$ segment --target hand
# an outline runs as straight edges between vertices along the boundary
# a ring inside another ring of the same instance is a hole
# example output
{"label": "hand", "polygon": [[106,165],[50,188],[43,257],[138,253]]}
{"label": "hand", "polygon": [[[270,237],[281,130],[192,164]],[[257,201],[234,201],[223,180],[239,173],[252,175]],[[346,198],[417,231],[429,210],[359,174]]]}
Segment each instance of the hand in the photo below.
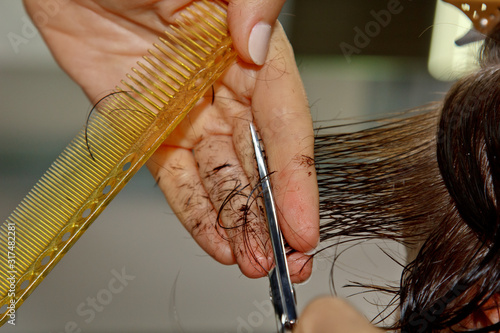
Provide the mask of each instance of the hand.
{"label": "hand", "polygon": [[330,297],[326,297],[315,300],[308,305],[299,318],[296,326],[292,333],[379,333],[384,331],[373,326],[359,313],[346,302],[340,299]]}
{"label": "hand", "polygon": [[[243,273],[250,277],[263,277],[271,267],[272,252],[263,216],[254,204],[248,212],[246,195],[250,195],[251,188],[247,187],[221,210],[219,222],[217,217],[224,200],[233,189],[258,182],[248,125],[253,120],[263,139],[269,164],[282,231],[288,244],[297,251],[289,256],[290,271],[295,282],[302,281],[310,275],[311,263],[304,253],[314,248],[319,238],[318,196],[313,156],[313,131],[306,98],[290,46],[280,26],[276,25],[271,34],[271,45],[263,66],[256,66],[240,60],[229,68],[223,77],[214,85],[215,99],[212,105],[212,94],[196,106],[148,162],[148,166],[177,216],[204,250],[223,264],[238,264]],[[96,101],[107,94],[155,41],[168,24],[173,23],[181,10],[192,1],[185,0],[115,0],[73,0],[61,4],[58,12],[39,28],[45,40],[59,64],[82,88],[91,100]],[[229,21],[231,28],[236,30],[234,38],[242,59],[249,60],[251,56],[245,41],[254,22],[271,21],[279,13],[277,2],[271,1],[230,1]],[[36,24],[36,12],[42,9],[38,0],[24,0],[26,7]],[[245,18],[241,9],[255,6]],[[264,13],[268,4],[274,14]],[[242,25],[236,24],[243,17]]]}

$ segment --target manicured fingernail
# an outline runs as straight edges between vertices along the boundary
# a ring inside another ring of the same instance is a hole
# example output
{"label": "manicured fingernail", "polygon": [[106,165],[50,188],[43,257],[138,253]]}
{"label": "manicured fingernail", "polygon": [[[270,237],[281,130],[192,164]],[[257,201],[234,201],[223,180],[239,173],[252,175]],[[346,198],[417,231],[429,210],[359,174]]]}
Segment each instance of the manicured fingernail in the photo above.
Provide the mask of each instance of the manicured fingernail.
{"label": "manicured fingernail", "polygon": [[269,24],[262,22],[258,22],[253,28],[251,32],[248,44],[249,53],[252,60],[256,65],[263,65],[265,61],[269,47],[269,42],[271,34],[271,27]]}

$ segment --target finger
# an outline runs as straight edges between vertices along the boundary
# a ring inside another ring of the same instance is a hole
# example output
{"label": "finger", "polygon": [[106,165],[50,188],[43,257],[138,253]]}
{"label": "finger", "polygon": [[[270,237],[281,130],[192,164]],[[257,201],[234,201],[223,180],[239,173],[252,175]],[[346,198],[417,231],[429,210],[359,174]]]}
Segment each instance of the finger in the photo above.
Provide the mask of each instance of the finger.
{"label": "finger", "polygon": [[330,332],[355,333],[381,333],[381,330],[371,325],[368,320],[359,313],[346,302],[340,299],[331,297],[324,297],[316,300],[310,303],[299,317],[297,324],[292,332],[297,333],[326,333]]}
{"label": "finger", "polygon": [[228,23],[230,32],[236,49],[242,59],[246,62],[261,65],[264,63],[269,46],[269,39],[271,35],[271,31],[277,19],[285,0],[255,0],[251,1],[245,0],[230,0],[228,8]]}
{"label": "finger", "polygon": [[311,276],[313,264],[313,260],[311,256],[299,252],[295,252],[287,256],[287,260],[289,271],[290,276],[292,283],[300,283],[304,282]]}
{"label": "finger", "polygon": [[208,254],[221,263],[228,265],[236,263],[224,229],[216,228],[217,213],[209,200],[198,173],[194,159],[191,151],[186,149],[161,146],[149,160],[147,166],[160,187],[172,209],[179,219],[195,240]]}
{"label": "finger", "polygon": [[252,101],[254,117],[263,140],[266,151],[272,183],[279,215],[281,229],[285,238],[290,246],[300,252],[306,252],[314,249],[319,240],[319,199],[314,162],[314,134],[307,100],[294,59],[292,50],[281,28],[278,24],[273,35],[272,48],[269,53],[265,66],[259,71]]}
{"label": "finger", "polygon": [[[175,1],[160,1],[155,4],[155,6],[159,11],[161,13],[162,17],[167,23],[171,24],[175,23],[176,20],[180,18],[180,11],[186,8],[186,6],[190,5],[193,0],[177,0]],[[137,4],[134,5],[137,7]]]}
{"label": "finger", "polygon": [[228,236],[237,262],[243,274],[249,277],[254,278],[265,276],[271,267],[272,261],[272,253],[266,224],[255,200],[248,180],[235,153],[231,136],[221,135],[206,138],[194,148],[196,162],[199,164],[199,170],[202,181],[215,208],[219,213],[220,221]]}
{"label": "finger", "polygon": [[252,121],[250,111],[244,116],[239,117],[233,121],[233,141],[234,149],[247,178],[252,186],[256,186],[260,180],[260,176],[259,176],[256,162],[255,153],[250,131],[250,124]]}
{"label": "finger", "polygon": [[[234,129],[233,138],[233,143],[235,147],[235,151],[250,182],[250,184],[254,185],[259,183],[259,177],[256,165],[254,149],[249,130],[249,124],[251,121],[246,119],[243,115],[235,120],[233,124]],[[312,273],[312,257],[299,252],[294,252],[287,256],[287,260],[290,274],[293,283],[298,283],[306,281]],[[269,241],[269,235],[267,227],[259,230],[265,233],[261,235],[260,234],[259,239],[266,239],[266,242]],[[267,223],[265,220],[260,223]]]}

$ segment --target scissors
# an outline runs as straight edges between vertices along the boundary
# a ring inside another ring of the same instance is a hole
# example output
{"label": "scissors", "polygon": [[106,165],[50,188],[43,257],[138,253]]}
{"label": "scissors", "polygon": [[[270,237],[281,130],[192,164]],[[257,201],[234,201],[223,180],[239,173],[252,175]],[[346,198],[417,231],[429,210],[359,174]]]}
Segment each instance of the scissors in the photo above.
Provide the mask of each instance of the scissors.
{"label": "scissors", "polygon": [[265,210],[268,224],[270,237],[273,250],[275,266],[270,271],[268,275],[270,282],[270,295],[275,311],[279,333],[291,333],[297,319],[296,303],[293,286],[290,277],[286,257],[283,238],[281,231],[278,224],[276,209],[267,168],[262,149],[257,132],[254,125],[250,122],[250,128],[261,184]]}

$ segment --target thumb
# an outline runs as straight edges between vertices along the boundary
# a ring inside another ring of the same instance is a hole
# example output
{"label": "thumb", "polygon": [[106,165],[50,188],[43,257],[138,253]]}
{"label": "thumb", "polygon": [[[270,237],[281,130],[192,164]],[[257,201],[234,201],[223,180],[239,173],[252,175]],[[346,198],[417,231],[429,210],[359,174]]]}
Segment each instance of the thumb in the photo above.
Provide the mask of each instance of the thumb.
{"label": "thumb", "polygon": [[296,326],[292,333],[379,333],[383,333],[383,331],[371,325],[367,319],[365,318],[347,303],[341,299],[329,297],[325,297],[316,300],[308,305],[299,318]]}
{"label": "thumb", "polygon": [[280,12],[285,0],[255,0],[251,1],[245,0],[229,0],[228,11],[228,22],[229,28],[236,50],[242,59],[246,62],[258,65],[263,65],[266,58],[272,29]]}

